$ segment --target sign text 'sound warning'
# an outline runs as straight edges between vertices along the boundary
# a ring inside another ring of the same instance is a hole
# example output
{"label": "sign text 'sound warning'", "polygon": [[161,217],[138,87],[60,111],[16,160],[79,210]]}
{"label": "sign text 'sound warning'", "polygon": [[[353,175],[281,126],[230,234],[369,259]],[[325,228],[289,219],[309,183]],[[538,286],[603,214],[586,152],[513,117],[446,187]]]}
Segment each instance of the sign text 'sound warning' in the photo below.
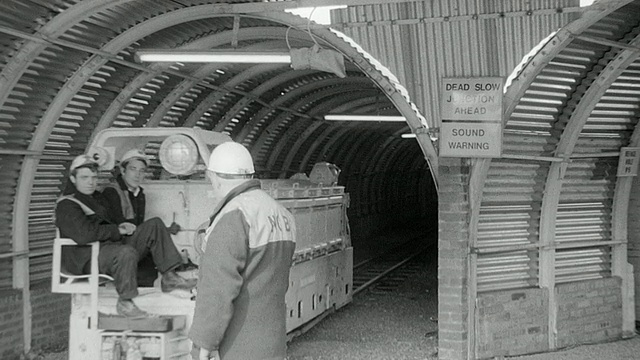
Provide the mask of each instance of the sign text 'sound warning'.
{"label": "sign text 'sound warning'", "polygon": [[500,157],[501,146],[495,141],[501,139],[501,123],[483,123],[473,122],[469,123],[449,122],[443,122],[441,126],[440,155],[447,157]]}

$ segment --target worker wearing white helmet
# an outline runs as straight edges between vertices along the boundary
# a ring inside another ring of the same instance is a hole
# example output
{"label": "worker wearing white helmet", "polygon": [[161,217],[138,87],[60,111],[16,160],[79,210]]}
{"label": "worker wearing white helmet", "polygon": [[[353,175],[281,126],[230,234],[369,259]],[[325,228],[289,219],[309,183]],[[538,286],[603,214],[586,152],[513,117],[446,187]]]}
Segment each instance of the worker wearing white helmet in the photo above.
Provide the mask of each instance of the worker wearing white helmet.
{"label": "worker wearing white helmet", "polygon": [[286,315],[285,294],[288,288],[289,272],[295,247],[296,228],[292,214],[261,189],[259,181],[254,179],[254,165],[249,151],[243,145],[233,142],[226,142],[216,147],[210,155],[207,170],[207,176],[212,185],[214,197],[222,200],[213,209],[202,247],[195,312],[189,335],[195,345],[192,353],[193,359],[222,359],[226,360],[267,359],[284,359],[286,355]]}

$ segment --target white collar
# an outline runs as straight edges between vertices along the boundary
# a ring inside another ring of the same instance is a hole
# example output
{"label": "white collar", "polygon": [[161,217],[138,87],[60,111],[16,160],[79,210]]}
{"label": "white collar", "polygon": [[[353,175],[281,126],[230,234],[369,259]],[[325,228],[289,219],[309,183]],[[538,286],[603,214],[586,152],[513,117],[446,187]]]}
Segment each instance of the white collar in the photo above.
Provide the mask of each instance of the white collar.
{"label": "white collar", "polygon": [[132,188],[127,186],[129,192],[130,192],[135,196],[133,197],[137,197],[140,192],[141,188],[139,187],[135,188],[137,189],[132,189]]}

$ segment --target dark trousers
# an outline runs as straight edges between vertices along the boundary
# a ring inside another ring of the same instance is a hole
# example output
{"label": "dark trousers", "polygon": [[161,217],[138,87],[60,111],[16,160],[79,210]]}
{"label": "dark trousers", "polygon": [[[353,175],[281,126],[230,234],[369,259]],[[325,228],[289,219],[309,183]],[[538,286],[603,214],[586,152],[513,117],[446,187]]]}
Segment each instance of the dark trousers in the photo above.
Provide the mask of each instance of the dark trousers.
{"label": "dark trousers", "polygon": [[139,225],[131,236],[125,236],[123,242],[103,242],[100,247],[99,259],[99,271],[114,277],[115,286],[120,298],[125,299],[131,299],[138,295],[138,285],[137,280],[138,262],[150,254],[157,269],[162,273],[172,270],[181,264],[182,259],[171,238],[170,234],[160,218],[152,218]]}

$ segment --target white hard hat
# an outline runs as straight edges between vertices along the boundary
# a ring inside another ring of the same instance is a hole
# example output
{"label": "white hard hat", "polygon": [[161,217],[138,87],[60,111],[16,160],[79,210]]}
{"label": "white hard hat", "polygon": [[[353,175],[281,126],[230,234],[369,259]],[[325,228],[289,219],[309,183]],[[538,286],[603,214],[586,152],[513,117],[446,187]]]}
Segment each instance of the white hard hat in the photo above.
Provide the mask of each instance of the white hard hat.
{"label": "white hard hat", "polygon": [[93,167],[98,168],[98,164],[91,156],[84,154],[76,157],[75,157],[70,166],[70,172],[73,172],[75,169],[83,167]]}
{"label": "white hard hat", "polygon": [[217,146],[212,152],[209,158],[208,166],[208,170],[212,171],[219,174],[238,175],[251,175],[255,173],[252,157],[247,148],[240,144],[235,142],[226,142]]}
{"label": "white hard hat", "polygon": [[135,159],[143,161],[145,163],[145,167],[149,165],[149,159],[141,150],[137,149],[132,149],[128,151],[121,157],[120,164],[124,164],[130,161]]}

